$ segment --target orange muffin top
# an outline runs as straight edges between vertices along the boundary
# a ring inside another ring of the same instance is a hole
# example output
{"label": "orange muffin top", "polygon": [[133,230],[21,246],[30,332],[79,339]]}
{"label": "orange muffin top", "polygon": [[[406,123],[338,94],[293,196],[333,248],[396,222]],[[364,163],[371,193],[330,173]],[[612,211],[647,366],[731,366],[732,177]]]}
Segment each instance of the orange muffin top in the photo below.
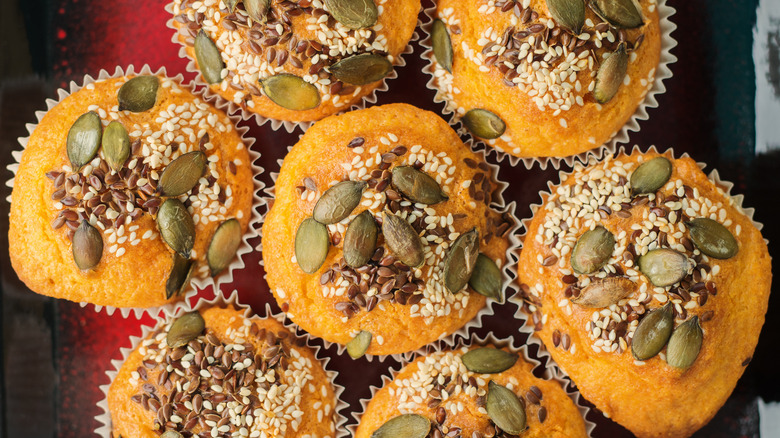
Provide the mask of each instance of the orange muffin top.
{"label": "orange muffin top", "polygon": [[13,187],[9,235],[10,257],[17,274],[33,291],[58,298],[116,307],[152,307],[174,300],[186,288],[188,277],[220,273],[233,258],[251,217],[253,186],[249,155],[241,136],[225,113],[209,105],[172,79],[154,76],[136,76],[102,80],[88,84],[50,109],[33,131],[24,150]]}
{"label": "orange muffin top", "polygon": [[155,438],[167,430],[195,436],[205,433],[210,436],[335,437],[337,399],[331,381],[312,351],[305,344],[305,340],[296,336],[273,318],[247,318],[237,309],[215,307],[184,315],[153,330],[126,359],[107,392],[112,425],[112,436],[128,438]]}
{"label": "orange muffin top", "polygon": [[584,167],[580,165],[547,195],[528,227],[518,268],[523,298],[522,305],[556,362],[571,376],[583,395],[604,413],[639,436],[688,436],[708,422],[728,398],[754,351],[764,319],[771,283],[771,267],[767,247],[758,229],[719,185],[708,179],[691,158],[674,159],[670,153],[636,153],[621,155]]}
{"label": "orange muffin top", "polygon": [[660,56],[661,38],[656,0],[585,1],[581,0],[525,0],[519,1],[444,0],[437,2],[431,33],[434,84],[446,102],[447,107],[473,134],[499,150],[518,157],[564,157],[581,153],[605,143],[626,123],[652,87]]}
{"label": "orange muffin top", "polygon": [[577,407],[557,382],[538,378],[533,375],[534,366],[506,349],[497,350],[494,346],[481,347],[471,346],[452,351],[438,352],[419,357],[399,371],[393,380],[387,383],[374,394],[360,420],[355,438],[401,436],[390,433],[402,424],[408,427],[404,436],[441,438],[447,436],[478,437],[509,436],[571,438],[587,436],[584,421]]}
{"label": "orange muffin top", "polygon": [[420,0],[304,0],[292,2],[285,0],[208,0],[204,1],[174,0],[172,10],[174,17],[173,24],[178,30],[178,40],[184,45],[186,53],[197,65],[205,82],[209,84],[211,90],[250,113],[273,119],[296,122],[314,121],[349,108],[371,94],[393,70],[413,34],[420,8]]}
{"label": "orange muffin top", "polygon": [[491,168],[460,141],[454,131],[435,114],[403,104],[392,104],[327,118],[311,127],[286,156],[275,187],[275,199],[263,225],[263,252],[270,288],[286,314],[309,333],[344,345],[361,333],[360,341],[370,354],[393,354],[411,351],[461,327],[485,305],[485,297],[467,284],[473,271],[481,273],[477,290],[499,299],[505,277],[500,272],[509,245],[507,235],[514,223],[511,217],[490,207],[497,187]]}

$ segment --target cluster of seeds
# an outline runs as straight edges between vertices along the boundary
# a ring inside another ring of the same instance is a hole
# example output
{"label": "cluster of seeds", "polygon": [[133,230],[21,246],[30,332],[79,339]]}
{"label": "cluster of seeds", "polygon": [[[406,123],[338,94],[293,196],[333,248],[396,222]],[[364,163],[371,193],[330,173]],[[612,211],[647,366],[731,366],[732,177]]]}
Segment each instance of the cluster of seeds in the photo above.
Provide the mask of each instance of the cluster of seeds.
{"label": "cluster of seeds", "polygon": [[[243,437],[284,436],[289,430],[297,431],[304,415],[302,401],[305,393],[328,396],[326,387],[316,383],[312,374],[312,361],[298,350],[305,347],[305,341],[284,330],[276,332],[259,328],[247,319],[239,329],[231,329],[221,338],[205,326],[202,316],[195,312],[155,330],[138,348],[144,363],[132,373],[130,383],[139,390],[130,400],[156,415],[153,428],[159,433],[167,433],[172,437]],[[316,415],[319,422],[327,421],[331,422],[331,433],[335,435],[335,426],[332,421],[333,407],[329,402],[319,403],[312,415]]]}
{"label": "cluster of seeds", "polygon": [[[408,377],[395,379],[388,388],[389,394],[398,400],[397,408],[400,415],[389,420],[375,432],[373,436],[388,437],[405,426],[409,434],[404,436],[426,438],[461,437],[465,438],[504,437],[517,436],[527,428],[526,416],[532,413],[536,415],[540,423],[544,423],[548,414],[547,407],[542,405],[543,393],[536,385],[523,390],[516,377],[510,377],[505,387],[490,380],[490,375],[506,371],[516,363],[517,355],[493,348],[477,348],[470,351],[466,346],[457,351],[437,352],[413,363],[417,365],[417,370]],[[486,415],[491,419],[487,430],[465,434],[455,421],[450,420],[446,426],[447,417],[456,418],[469,413],[473,415]],[[431,414],[431,419],[415,413],[426,408]],[[464,395],[473,401],[477,408],[469,406],[463,399]]]}
{"label": "cluster of seeds", "polygon": [[[728,208],[735,208],[733,201],[719,188],[728,205],[710,199],[678,178],[671,178],[673,162],[662,157],[634,164],[611,158],[585,169],[578,165],[547,200],[543,209],[544,221],[533,238],[546,250],[537,256],[539,274],[555,272],[558,279],[557,286],[565,295],[556,305],[571,315],[575,306],[593,309],[592,317],[585,325],[593,351],[622,353],[638,342],[635,333],[652,310],[668,304],[669,318],[690,322],[689,315],[705,323],[713,317],[713,311],[704,308],[710,297],[717,295],[719,267],[717,260],[733,257],[739,249],[735,236],[740,236],[741,228],[728,218]],[[539,331],[546,322],[547,316],[542,307],[543,284],[522,284],[523,309],[531,314],[534,326]],[[555,330],[552,336],[553,345],[573,352],[577,349],[569,334]],[[608,231],[614,219],[631,221],[630,229]],[[642,363],[634,348],[634,356]]]}
{"label": "cluster of seeds", "polygon": [[[233,190],[230,185],[217,183],[221,172],[237,173],[237,166],[244,165],[239,158],[222,164],[207,131],[230,132],[233,128],[229,118],[218,116],[206,103],[197,99],[161,109],[153,122],[132,122],[132,113],[146,112],[155,106],[159,86],[175,95],[183,91],[170,79],[151,76],[138,76],[125,82],[116,81],[118,101],[116,105],[91,105],[70,129],[66,146],[70,164],[46,173],[53,185],[51,197],[56,214],[51,224],[54,229],[65,227],[65,234],[73,241],[75,262],[82,269],[93,269],[102,259],[104,235],[108,252],[117,257],[124,256],[128,246],[136,246],[145,239],[154,240],[159,234],[157,230],[147,230],[142,233],[135,222],[146,214],[157,217],[166,200],[176,200],[191,217],[193,235],[196,225],[206,225],[212,222],[230,223],[228,210],[233,204]],[[166,292],[169,296],[180,291],[185,284],[175,284]],[[178,244],[163,232],[163,238],[176,252]],[[222,261],[213,260],[212,272],[221,270]],[[181,255],[187,259],[198,257],[193,251]],[[218,257],[231,259],[235,251]],[[188,240],[186,236],[173,236],[177,240]],[[245,146],[240,142],[234,147],[239,150]],[[85,87],[94,90],[94,83]],[[238,211],[239,220],[244,212]],[[230,252],[232,244],[225,251]]]}
{"label": "cluster of seeds", "polygon": [[185,43],[194,47],[200,69],[207,82],[220,85],[222,91],[234,90],[234,103],[253,108],[252,96],[266,95],[277,104],[290,110],[305,110],[317,107],[321,101],[329,101],[338,108],[348,105],[361,91],[361,87],[380,80],[392,71],[393,56],[388,53],[387,37],[383,25],[377,22],[386,0],[375,3],[371,0],[175,0],[173,14]]}
{"label": "cluster of seeds", "polygon": [[[461,45],[465,58],[486,73],[494,69],[500,72],[507,87],[518,87],[534,101],[540,111],[552,111],[553,116],[558,116],[574,107],[593,101],[603,105],[613,97],[620,85],[630,83],[630,78],[626,75],[627,65],[637,59],[637,50],[644,39],[642,16],[632,0],[607,1],[601,0],[588,0],[588,6],[595,11],[594,18],[585,18],[585,2],[581,0],[548,0],[547,5],[552,17],[547,19],[532,8],[530,0],[488,0],[477,9],[482,15],[509,14],[510,24],[504,29],[488,28],[481,30],[476,48],[463,41]],[[482,108],[468,109],[458,106],[453,97],[461,92],[452,85],[452,52],[450,34],[461,35],[460,19],[456,17],[452,8],[442,8],[433,27],[432,38],[435,59],[434,74],[438,88],[445,94],[448,108],[459,116],[470,131],[494,145],[494,139],[501,138],[516,154],[521,151],[504,132],[506,127],[503,121],[495,114]],[[640,79],[641,85],[647,89],[653,84],[654,70],[647,77]],[[563,116],[558,120],[565,129],[568,125],[567,120]],[[650,9],[655,10],[655,0],[650,0]]]}

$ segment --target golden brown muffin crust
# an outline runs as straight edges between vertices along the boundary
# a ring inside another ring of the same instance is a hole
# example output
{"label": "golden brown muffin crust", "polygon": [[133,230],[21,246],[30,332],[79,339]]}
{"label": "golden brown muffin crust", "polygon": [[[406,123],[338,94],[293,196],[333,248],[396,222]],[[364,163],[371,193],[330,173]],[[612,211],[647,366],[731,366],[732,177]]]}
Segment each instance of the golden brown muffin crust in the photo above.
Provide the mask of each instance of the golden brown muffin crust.
{"label": "golden brown muffin crust", "polygon": [[[321,0],[304,0],[299,2],[271,1],[271,16],[286,17],[281,20],[269,20],[267,26],[256,24],[249,28],[244,24],[233,24],[237,15],[246,23],[246,14],[240,3],[235,12],[231,15],[226,8],[217,10],[221,1],[203,3],[209,4],[197,11],[215,24],[202,26],[193,20],[197,15],[190,1],[175,0],[173,4],[174,25],[179,31],[177,38],[185,47],[187,56],[197,64],[193,43],[198,31],[203,28],[222,51],[222,59],[226,62],[228,77],[223,83],[209,85],[211,91],[236,104],[246,111],[269,118],[296,122],[315,121],[349,108],[374,92],[384,81],[380,80],[364,85],[352,85],[341,82],[328,73],[328,67],[337,61],[355,53],[375,53],[387,56],[395,66],[399,63],[401,54],[409,43],[417,23],[417,15],[421,7],[419,0],[375,0],[380,11],[377,23],[370,28],[351,31],[340,25],[324,8]],[[317,107],[307,110],[290,110],[278,105],[261,93],[259,80],[281,72],[293,74],[317,85],[322,100]],[[327,33],[333,33],[335,29],[349,36],[342,38],[326,37]],[[229,86],[235,74],[240,78],[238,87]],[[281,35],[276,31],[278,25],[283,27]],[[319,22],[323,16],[327,17],[324,22]]]}
{"label": "golden brown muffin crust", "polygon": [[[581,153],[605,143],[627,122],[652,86],[660,57],[661,38],[656,0],[640,0],[645,24],[639,28],[623,30],[625,40],[634,44],[642,36],[639,46],[630,57],[627,73],[628,81],[619,87],[616,95],[604,105],[595,101],[589,89],[607,46],[611,52],[619,40],[618,31],[612,27],[608,37],[603,25],[596,29],[602,21],[586,6],[586,22],[582,35],[591,35],[589,44],[597,58],[586,56],[584,65],[574,70],[561,68],[562,60],[574,65],[584,58],[566,59],[568,53],[581,54],[583,49],[561,50],[561,59],[544,57],[547,47],[537,47],[540,52],[531,52],[532,63],[521,62],[522,72],[507,77],[507,68],[489,47],[506,41],[504,31],[526,32],[537,41],[543,34],[553,35],[546,42],[550,47],[562,49],[563,35],[571,36],[557,26],[553,31],[533,31],[538,24],[544,29],[550,16],[545,0],[517,1],[515,8],[502,12],[500,1],[492,10],[483,0],[441,0],[433,15],[446,23],[453,47],[453,70],[450,74],[434,61],[435,82],[446,97],[448,110],[454,110],[458,119],[471,109],[484,108],[496,114],[507,124],[503,136],[486,142],[500,150],[518,157],[564,157]],[[517,49],[521,55],[529,53],[529,49],[523,50],[523,43],[534,45],[528,35],[517,39],[517,47],[501,51],[501,55]],[[599,37],[604,34],[602,47],[594,46]],[[509,88],[503,80],[514,80],[516,85]],[[537,64],[550,60],[547,69]],[[554,79],[550,74],[551,69],[557,73]],[[533,19],[532,12],[539,18]]]}
{"label": "golden brown muffin crust", "polygon": [[[82,271],[74,264],[69,227],[65,224],[53,229],[62,210],[71,210],[54,199],[56,183],[46,175],[70,170],[65,141],[70,127],[79,116],[92,110],[100,112],[104,130],[108,120],[118,120],[128,132],[131,142],[141,141],[139,151],[133,153],[125,166],[137,159],[137,169],[144,165],[143,160],[153,155],[152,147],[164,150],[184,143],[190,152],[200,146],[201,140],[208,136],[206,156],[215,161],[204,178],[216,176],[224,195],[202,198],[201,206],[192,211],[205,216],[205,208],[225,209],[208,213],[212,220],[200,219],[196,225],[196,237],[193,252],[198,262],[197,275],[209,275],[205,260],[206,250],[216,227],[226,218],[238,218],[242,232],[246,230],[251,214],[253,187],[249,156],[241,137],[225,114],[202,101],[170,79],[161,78],[155,106],[146,112],[117,111],[117,90],[129,78],[121,77],[96,82],[65,98],[46,114],[33,132],[23,153],[13,187],[9,235],[11,261],[18,275],[32,290],[45,295],[99,305],[122,307],[152,307],[166,303],[165,285],[172,267],[172,252],[160,238],[154,218],[146,210],[133,221],[123,226],[122,235],[112,220],[101,234],[104,242],[102,259],[94,270]],[[133,188],[136,197],[135,209],[157,194],[147,195]],[[112,203],[126,218],[130,210]],[[175,158],[181,152],[164,152]],[[101,179],[100,187],[105,187],[105,179]],[[153,169],[163,170],[158,163]]]}
{"label": "golden brown muffin crust", "polygon": [[[557,233],[545,234],[554,227],[548,219],[556,214],[556,200],[570,192],[582,179],[583,172],[580,166],[558,186],[553,188],[554,197],[545,194],[543,207],[538,209],[528,228],[518,268],[518,277],[524,292],[524,310],[533,314],[529,321],[536,324],[538,336],[544,341],[557,363],[571,376],[583,395],[605,414],[641,437],[668,436],[687,437],[709,421],[730,395],[751,357],[764,321],[771,281],[771,266],[766,244],[752,222],[716,184],[710,181],[691,158],[673,159],[671,153],[664,153],[674,163],[671,179],[659,192],[665,197],[663,205],[651,207],[653,201],[627,209],[631,216],[622,217],[614,210],[599,222],[617,237],[619,248],[626,248],[619,232],[624,231],[630,236],[647,221],[666,220],[675,212],[675,232],[663,235],[669,246],[687,254],[698,266],[681,283],[669,288],[654,288],[643,274],[626,266],[622,249],[617,249],[612,258],[622,259],[622,269],[640,288],[619,304],[619,316],[609,309],[587,308],[571,303],[567,297],[567,284],[580,285],[584,277],[563,279],[571,274],[569,254],[559,260],[549,245]],[[703,330],[703,342],[698,357],[690,368],[681,370],[668,365],[663,358],[666,351],[644,362],[636,361],[629,350],[634,328],[644,314],[662,306],[659,300],[675,302],[676,325],[697,315]],[[686,248],[689,235],[680,218],[684,213],[686,221],[699,216],[713,217],[726,226],[739,242],[739,252],[731,258],[722,260],[692,255]],[[638,164],[659,156],[654,151],[644,154],[620,155],[606,164],[616,182],[627,179]],[[598,185],[605,166],[597,164],[585,171]],[[630,238],[635,250],[641,253],[643,240],[654,241],[653,237],[642,234]],[[584,221],[582,226],[572,228],[576,237],[586,229]],[[621,163],[626,171],[615,172],[614,163]],[[586,193],[581,202],[591,202],[592,196]],[[617,352],[604,352],[605,347],[616,348]],[[618,323],[603,323],[605,317]],[[552,256],[556,260],[543,266]],[[563,231],[557,238],[565,240]]]}
{"label": "golden brown muffin crust", "polygon": [[[449,200],[426,207],[440,217],[460,214],[451,227],[454,232],[462,233],[476,227],[480,234],[480,250],[503,266],[508,238],[491,237],[488,245],[484,241],[489,235],[505,235],[511,227],[506,217],[487,207],[485,200],[491,198],[495,185],[483,181],[492,181],[490,168],[463,144],[448,125],[432,113],[403,104],[394,104],[347,113],[324,120],[311,127],[285,158],[275,189],[275,200],[263,226],[263,253],[270,287],[280,305],[296,323],[310,333],[336,343],[345,344],[361,330],[369,331],[374,335],[368,354],[392,354],[411,351],[459,328],[474,317],[485,304],[483,295],[463,291],[455,296],[438,288],[435,296],[427,292],[420,303],[402,305],[382,300],[368,313],[362,307],[350,319],[335,305],[349,301],[344,290],[328,283],[324,289],[320,279],[342,258],[342,243],[332,245],[323,266],[312,275],[304,273],[294,260],[296,232],[302,221],[311,215],[318,198],[335,182],[347,179],[368,180],[375,167],[365,165],[381,161],[383,155],[395,150],[401,156],[392,162],[397,166],[401,162],[422,160],[429,165],[422,170],[430,174],[434,162],[446,173]],[[382,198],[366,198],[377,191],[367,188],[363,200],[375,210],[384,208]],[[331,241],[344,233],[344,224],[331,225]],[[365,143],[359,147],[347,147],[356,137]],[[349,218],[366,209],[366,204],[360,204]],[[417,279],[429,282],[428,273]]]}
{"label": "golden brown muffin crust", "polygon": [[[494,426],[486,412],[484,402],[489,380],[507,387],[524,401],[528,428],[522,433],[522,437],[540,437],[573,438],[586,436],[584,421],[578,409],[557,382],[538,378],[533,375],[534,366],[521,358],[508,370],[495,374],[479,374],[468,371],[459,359],[464,353],[478,347],[472,346],[449,352],[437,352],[427,356],[421,356],[400,370],[392,381],[386,384],[374,394],[361,418],[355,436],[357,438],[367,438],[387,421],[403,413],[413,413],[429,418],[434,428],[439,427],[443,435],[454,428],[460,428],[460,436],[472,437],[475,432],[487,436],[495,433]],[[461,377],[464,382],[460,388],[453,382],[441,386],[435,382],[442,377],[449,382]],[[445,390],[449,393],[445,402],[432,396]],[[437,418],[444,410],[444,422],[439,423]],[[541,397],[534,397],[538,391]]]}
{"label": "golden brown muffin crust", "polygon": [[[315,356],[302,339],[297,338],[273,318],[247,318],[237,309],[215,307],[200,311],[205,322],[206,332],[195,341],[205,351],[227,350],[228,345],[244,345],[243,353],[233,347],[232,353],[222,353],[239,359],[231,363],[243,362],[246,355],[241,355],[253,349],[263,357],[264,367],[257,365],[257,359],[249,366],[261,370],[270,364],[279,350],[287,352],[283,356],[288,365],[276,369],[275,379],[277,383],[266,388],[252,379],[250,384],[235,388],[236,393],[248,389],[251,393],[238,396],[249,396],[252,402],[261,404],[250,408],[246,414],[254,417],[254,426],[242,423],[251,434],[256,429],[266,433],[270,437],[295,437],[307,434],[319,437],[335,437],[336,397],[328,376]],[[158,350],[158,343],[164,340],[170,323],[154,330],[128,357],[112,383],[108,393],[108,404],[112,422],[112,433],[114,437],[134,438],[139,437],[155,438],[160,435],[154,430],[157,414],[144,406],[155,407],[154,401],[149,401],[152,393],[158,401],[171,396],[171,388],[159,384],[161,370],[155,361],[159,354],[165,363],[172,362],[176,368],[187,358],[183,348],[172,351],[166,346]],[[225,359],[214,357],[216,366],[208,366],[212,378],[187,369],[185,378],[179,379],[181,385],[197,377],[202,385],[208,383],[208,390],[201,389],[178,399],[183,410],[172,409],[188,422],[193,418],[198,418],[189,430],[196,434],[203,432],[211,433],[212,426],[205,422],[208,406],[205,400],[211,399],[213,408],[217,409],[218,399],[206,395],[209,390],[215,394],[220,394],[212,384],[228,390],[230,368],[222,366]],[[262,428],[265,410],[257,408],[263,404],[291,415],[288,419],[276,419],[275,427]],[[191,407],[197,395],[202,400],[200,415],[192,413]],[[217,381],[214,377],[220,373],[225,375],[225,379]],[[264,397],[266,390],[280,395]],[[293,425],[292,417],[298,419],[297,427]],[[218,339],[216,347],[209,339]],[[267,382],[268,373],[262,373]],[[173,361],[172,357],[183,357]],[[191,370],[197,367],[193,362]]]}

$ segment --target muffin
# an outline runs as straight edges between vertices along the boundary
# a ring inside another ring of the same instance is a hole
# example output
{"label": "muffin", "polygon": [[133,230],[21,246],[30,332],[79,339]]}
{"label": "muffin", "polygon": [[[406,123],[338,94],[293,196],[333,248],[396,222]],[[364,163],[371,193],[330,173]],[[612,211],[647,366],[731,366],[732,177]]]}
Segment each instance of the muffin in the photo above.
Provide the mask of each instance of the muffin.
{"label": "muffin", "polygon": [[244,436],[291,437],[304,436],[335,437],[337,399],[330,379],[315,355],[306,345],[305,339],[298,338],[274,318],[247,318],[241,311],[229,306],[225,308],[213,307],[185,314],[174,320],[159,325],[129,354],[108,390],[107,398],[113,437],[158,437],[162,433],[165,438],[188,436]]}
{"label": "muffin", "polygon": [[432,85],[438,90],[437,97],[446,101],[446,109],[476,137],[498,150],[516,157],[565,157],[581,153],[602,145],[618,132],[634,113],[652,87],[661,52],[661,38],[657,0],[505,0],[485,2],[442,0],[429,13],[433,19],[427,44],[433,48],[428,54],[432,63],[429,69],[433,76]]}
{"label": "muffin", "polygon": [[534,366],[507,348],[500,349],[489,345],[484,347],[464,347],[451,351],[439,351],[419,357],[407,364],[374,394],[361,418],[355,434],[356,438],[401,436],[422,438],[451,436],[474,437],[503,437],[507,436],[571,438],[587,436],[584,420],[579,410],[558,382],[535,377],[533,373]]}
{"label": "muffin", "polygon": [[221,274],[230,265],[249,225],[254,191],[250,158],[242,136],[225,113],[200,99],[176,80],[156,75],[130,75],[95,81],[62,99],[45,114],[30,136],[13,184],[9,234],[10,259],[19,277],[31,290],[44,295],[103,306],[147,308],[180,299],[190,278]]}
{"label": "muffin", "polygon": [[454,131],[435,114],[404,104],[391,104],[327,118],[311,127],[285,157],[276,183],[274,200],[263,227],[263,255],[270,289],[284,312],[307,332],[333,343],[346,344],[351,355],[383,355],[409,352],[461,328],[484,307],[488,296],[499,300],[506,277],[502,273],[509,245],[508,232],[515,227],[511,214],[496,211],[490,204],[500,200],[492,168],[462,143]]}
{"label": "muffin", "polygon": [[586,398],[608,416],[640,437],[689,436],[709,421],[728,398],[752,356],[764,319],[771,285],[771,267],[767,246],[756,226],[719,182],[708,179],[694,160],[687,157],[675,159],[672,153],[635,152],[577,167],[546,195],[528,226],[518,267],[523,310],[531,314],[529,320],[557,363],[570,376]]}
{"label": "muffin", "polygon": [[232,0],[206,1],[174,0],[170,9],[175,18],[168,24],[179,31],[174,38],[183,45],[183,54],[190,58],[209,90],[250,114],[281,121],[298,122],[314,121],[347,109],[373,94],[393,72],[394,65],[403,65],[400,55],[404,52],[413,34],[421,6],[419,0],[302,0],[293,2],[284,0]]}

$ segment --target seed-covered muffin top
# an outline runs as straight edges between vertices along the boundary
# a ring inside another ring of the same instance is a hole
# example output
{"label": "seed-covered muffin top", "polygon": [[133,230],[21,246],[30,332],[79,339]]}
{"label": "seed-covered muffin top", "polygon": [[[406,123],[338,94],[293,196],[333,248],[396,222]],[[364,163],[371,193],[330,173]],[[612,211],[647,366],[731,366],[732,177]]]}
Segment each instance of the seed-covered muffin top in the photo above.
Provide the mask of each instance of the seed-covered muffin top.
{"label": "seed-covered muffin top", "polygon": [[504,265],[509,232],[515,225],[510,215],[498,212],[491,206],[497,187],[490,167],[461,143],[454,132],[437,116],[407,105],[397,104],[363,110],[324,120],[309,130],[285,158],[275,189],[276,198],[263,227],[263,249],[270,287],[284,311],[307,331],[332,342],[350,345],[350,353],[392,354],[411,351],[461,327],[485,305],[485,295],[500,300],[504,277],[499,268]]}
{"label": "seed-covered muffin top", "polygon": [[399,371],[397,375],[374,394],[361,418],[356,433],[355,438],[403,436],[413,438],[474,437],[586,437],[584,421],[578,409],[557,382],[535,377],[532,372],[534,366],[507,349],[471,346],[451,351],[442,351],[419,357]]}
{"label": "seed-covered muffin top", "polygon": [[563,157],[583,152],[605,143],[626,123],[653,84],[660,55],[660,30],[656,0],[484,0],[474,1],[442,0],[437,3],[428,41],[432,47],[434,84],[446,102],[446,110],[454,112],[472,134],[499,150],[518,157]]}
{"label": "seed-covered muffin top", "polygon": [[36,292],[82,302],[119,307],[148,307],[162,304],[182,294],[192,276],[218,275],[234,258],[251,215],[253,185],[248,152],[232,121],[221,111],[204,102],[171,78],[149,75],[98,80],[66,98],[47,113],[28,140],[14,183],[10,233],[11,257],[18,275]]}
{"label": "seed-covered muffin top", "polygon": [[108,403],[112,421],[112,434],[116,437],[174,437],[195,436],[293,437],[304,436],[335,437],[336,399],[332,385],[322,366],[302,338],[298,338],[275,319],[246,318],[237,309],[217,307],[185,314],[154,329],[128,357],[112,383],[108,393]]}
{"label": "seed-covered muffin top", "polygon": [[419,0],[208,0],[204,1],[174,0],[172,6],[173,24],[179,31],[178,40],[183,44],[189,57],[196,61],[202,77],[212,90],[248,112],[274,119],[298,122],[318,120],[328,115],[348,109],[373,92],[393,70],[413,34],[420,6]]}
{"label": "seed-covered muffin top", "polygon": [[[530,315],[530,322],[549,348],[556,361],[569,373],[584,395],[614,419],[638,434],[669,429],[692,432],[711,418],[730,393],[752,354],[763,321],[771,278],[767,250],[759,231],[725,190],[708,179],[691,158],[674,159],[670,154],[638,153],[623,154],[584,167],[580,165],[545,197],[529,226],[519,266],[523,310]],[[687,399],[696,411],[655,424],[668,404],[678,405]],[[638,398],[631,394],[629,381],[637,377],[658,391],[656,396]],[[595,375],[610,375],[610,387],[595,380]],[[627,413],[643,405],[643,414]],[[698,403],[704,391],[708,402]]]}

